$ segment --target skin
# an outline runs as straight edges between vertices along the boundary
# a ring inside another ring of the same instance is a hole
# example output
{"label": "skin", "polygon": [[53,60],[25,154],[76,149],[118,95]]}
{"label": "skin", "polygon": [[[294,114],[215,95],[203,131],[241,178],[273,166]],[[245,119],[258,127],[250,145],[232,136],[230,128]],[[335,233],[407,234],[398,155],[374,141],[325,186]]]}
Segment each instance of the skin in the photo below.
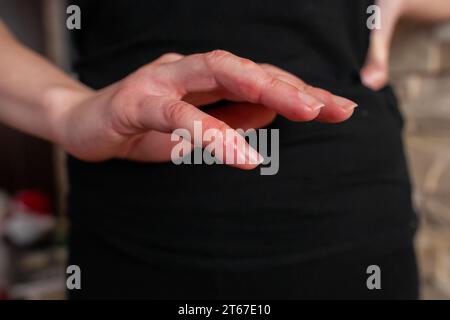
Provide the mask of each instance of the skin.
{"label": "skin", "polygon": [[[234,127],[255,128],[268,125],[278,113],[293,121],[310,121],[316,119],[331,122],[344,121],[350,117],[356,104],[349,100],[308,85],[296,77],[273,66],[261,65],[221,50],[187,56],[172,53],[164,55],[121,80],[101,90],[95,91],[70,78],[41,57],[21,45],[3,27],[0,31],[0,85],[0,119],[8,125],[58,144],[71,154],[85,161],[101,161],[113,158],[121,158],[148,162],[169,161],[172,145],[170,133],[179,128],[188,129],[193,135],[194,121],[201,121],[204,129],[215,129],[221,132]],[[224,146],[244,144],[243,154],[248,160],[259,156],[249,147],[241,136],[237,135],[236,141],[223,141]],[[229,105],[213,111],[209,114],[202,111],[200,107],[224,99],[230,101]],[[254,169],[258,164],[236,165],[240,169]],[[243,122],[242,115],[246,115],[247,120]]]}
{"label": "skin", "polygon": [[385,86],[389,81],[389,53],[392,40],[396,25],[401,18],[412,19],[427,22],[444,21],[450,19],[450,1],[446,0],[377,0],[376,3],[381,7],[381,17],[382,25],[380,30],[374,30],[371,35],[371,42],[366,62],[361,71],[362,82],[368,87],[374,90],[378,90]]}
{"label": "skin", "polygon": [[[122,158],[136,161],[155,162],[168,161],[173,144],[170,140],[170,133],[179,128],[184,128],[192,132],[194,121],[202,121],[204,129],[215,129],[221,132],[231,128],[258,128],[269,124],[279,114],[293,121],[307,121],[316,120],[333,123],[344,121],[352,115],[356,103],[321,89],[310,86],[297,77],[274,66],[257,64],[251,61],[221,50],[188,56],[170,53],[142,67],[122,80],[101,90],[93,90],[74,80],[43,58],[20,44],[0,21],[0,121],[11,127],[58,144],[73,156],[86,161],[101,161],[114,158]],[[379,0],[383,15],[383,29],[373,33],[367,62],[362,71],[363,82],[374,90],[386,84],[388,66],[387,61],[390,41],[397,20],[403,16],[433,20],[441,20],[450,16],[449,0],[397,0],[397,6],[393,0]],[[246,159],[259,159],[259,155],[237,135],[234,141],[222,140],[225,149],[229,144]],[[208,114],[202,111],[203,106],[221,100],[231,101],[227,106],[215,109]],[[254,169],[258,164],[236,165],[240,169]]]}

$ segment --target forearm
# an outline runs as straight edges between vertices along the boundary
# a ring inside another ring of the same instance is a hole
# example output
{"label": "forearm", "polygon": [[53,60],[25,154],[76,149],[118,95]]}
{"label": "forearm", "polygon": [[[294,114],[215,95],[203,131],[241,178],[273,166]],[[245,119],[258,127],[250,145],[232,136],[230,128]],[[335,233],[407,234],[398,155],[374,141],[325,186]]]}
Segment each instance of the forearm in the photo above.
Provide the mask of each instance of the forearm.
{"label": "forearm", "polygon": [[450,0],[378,0],[377,3],[381,8],[381,28],[378,30],[374,30],[372,37],[372,41],[369,55],[375,55],[377,61],[388,61],[389,48],[398,20],[402,18],[407,19],[426,21],[441,21],[446,19],[450,19]]}
{"label": "forearm", "polygon": [[86,95],[90,93],[90,89],[70,77],[42,57],[20,44],[8,31],[0,20],[0,122],[22,131],[57,143],[58,135],[55,129],[59,119],[68,107]]}
{"label": "forearm", "polygon": [[[403,1],[404,5],[402,17],[421,20],[428,21],[440,21],[450,19],[450,0],[407,0]],[[398,1],[396,0],[386,0],[389,1]]]}

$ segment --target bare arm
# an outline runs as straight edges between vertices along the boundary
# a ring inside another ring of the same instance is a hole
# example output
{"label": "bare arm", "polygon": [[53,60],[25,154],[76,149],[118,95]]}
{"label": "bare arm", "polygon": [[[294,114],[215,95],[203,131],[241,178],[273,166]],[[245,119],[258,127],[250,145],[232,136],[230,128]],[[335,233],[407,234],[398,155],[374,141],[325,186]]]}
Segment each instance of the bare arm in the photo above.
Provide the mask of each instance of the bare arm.
{"label": "bare arm", "polygon": [[392,38],[398,21],[403,18],[428,22],[436,22],[450,20],[450,0],[378,0],[377,3],[381,9],[381,29],[373,31],[371,37],[371,43],[365,65],[361,71],[362,80],[365,85],[375,90],[382,88],[388,82],[389,72],[389,54]]}
{"label": "bare arm", "polygon": [[[172,144],[169,134],[178,129],[187,129],[193,137],[195,123],[201,121],[204,130],[213,129],[225,136],[226,131],[232,130],[234,122],[242,122],[243,113],[253,127],[264,126],[278,113],[294,121],[307,121],[315,119],[327,122],[342,122],[351,116],[357,104],[347,99],[336,96],[324,90],[309,86],[298,78],[273,66],[261,65],[221,50],[187,56],[176,54],[167,54],[135,71],[124,79],[101,90],[93,90],[68,76],[42,57],[23,46],[9,32],[2,23],[0,29],[0,121],[12,127],[59,144],[70,154],[87,161],[100,161],[118,157],[140,161],[169,161]],[[235,140],[222,140],[224,151],[230,143],[238,158],[246,158],[245,164],[233,165],[243,169],[255,168],[260,157],[245,141],[242,137],[235,133]],[[199,107],[224,99],[233,102],[228,109],[214,114],[206,114]],[[205,141],[200,141],[201,147],[209,144]],[[239,112],[246,107],[245,113]]]}
{"label": "bare arm", "polygon": [[407,18],[429,21],[438,21],[450,19],[450,1],[446,0],[409,0],[403,3],[403,16]]}
{"label": "bare arm", "polygon": [[48,140],[55,141],[57,135],[54,125],[69,103],[59,103],[58,100],[67,101],[75,100],[91,93],[91,90],[68,76],[39,55],[21,45],[11,34],[0,20],[0,120],[12,127]]}

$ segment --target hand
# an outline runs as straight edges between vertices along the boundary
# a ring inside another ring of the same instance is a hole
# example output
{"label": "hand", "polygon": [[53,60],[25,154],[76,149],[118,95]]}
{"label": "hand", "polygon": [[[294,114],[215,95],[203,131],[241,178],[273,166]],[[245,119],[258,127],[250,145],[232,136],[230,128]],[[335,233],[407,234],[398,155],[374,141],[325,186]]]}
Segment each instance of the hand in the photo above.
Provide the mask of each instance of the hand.
{"label": "hand", "polygon": [[389,56],[391,43],[397,22],[402,15],[405,9],[406,3],[404,0],[377,0],[377,4],[381,10],[381,29],[372,31],[370,40],[370,44],[365,64],[361,71],[361,78],[364,85],[376,91],[386,86],[389,81]]}
{"label": "hand", "polygon": [[[184,128],[193,133],[194,121],[201,121],[204,129],[216,129],[222,132],[232,126],[259,127],[271,122],[277,112],[293,121],[307,121],[315,119],[328,122],[344,121],[351,116],[356,104],[350,100],[333,95],[327,91],[309,86],[295,76],[270,65],[258,65],[249,60],[237,57],[230,53],[219,50],[203,54],[197,54],[184,57],[177,54],[167,54],[138,70],[123,80],[96,92],[90,91],[71,96],[72,102],[57,117],[58,142],[72,155],[86,161],[101,161],[113,158],[123,158],[133,160],[155,162],[169,160],[173,143],[169,139],[170,133],[179,128]],[[225,108],[214,109],[210,115],[200,110],[201,107],[222,100],[233,101]],[[247,159],[258,157],[258,153],[247,146],[245,155]],[[256,168],[256,164],[233,165],[243,169]],[[224,148],[230,142],[224,141]],[[66,100],[61,96],[60,101]]]}
{"label": "hand", "polygon": [[364,66],[361,71],[361,78],[363,83],[368,87],[374,90],[378,90],[385,86],[389,80],[389,54],[392,38],[398,21],[401,17],[430,22],[447,21],[450,19],[450,1],[446,0],[378,0],[375,2],[381,8],[381,29],[372,31],[368,55]]}

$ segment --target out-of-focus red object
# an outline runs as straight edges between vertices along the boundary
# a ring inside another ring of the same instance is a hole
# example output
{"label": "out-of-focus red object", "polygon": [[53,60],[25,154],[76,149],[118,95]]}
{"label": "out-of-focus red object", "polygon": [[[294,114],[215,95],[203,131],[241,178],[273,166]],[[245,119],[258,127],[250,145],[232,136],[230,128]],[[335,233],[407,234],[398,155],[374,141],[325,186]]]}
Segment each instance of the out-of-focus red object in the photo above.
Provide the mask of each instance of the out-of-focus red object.
{"label": "out-of-focus red object", "polygon": [[56,223],[55,218],[52,214],[50,198],[44,193],[38,190],[25,190],[18,193],[11,199],[7,216],[0,230],[12,243],[18,246],[27,246],[35,243],[42,239],[52,231]]}
{"label": "out-of-focus red object", "polygon": [[47,195],[42,192],[38,190],[25,190],[20,192],[13,197],[13,203],[16,205],[23,205],[28,212],[32,214],[43,215],[50,215],[52,210],[51,211],[51,207],[50,200]]}
{"label": "out-of-focus red object", "polygon": [[6,292],[7,291],[1,291],[0,289],[0,301],[3,300],[8,300],[8,296]]}

